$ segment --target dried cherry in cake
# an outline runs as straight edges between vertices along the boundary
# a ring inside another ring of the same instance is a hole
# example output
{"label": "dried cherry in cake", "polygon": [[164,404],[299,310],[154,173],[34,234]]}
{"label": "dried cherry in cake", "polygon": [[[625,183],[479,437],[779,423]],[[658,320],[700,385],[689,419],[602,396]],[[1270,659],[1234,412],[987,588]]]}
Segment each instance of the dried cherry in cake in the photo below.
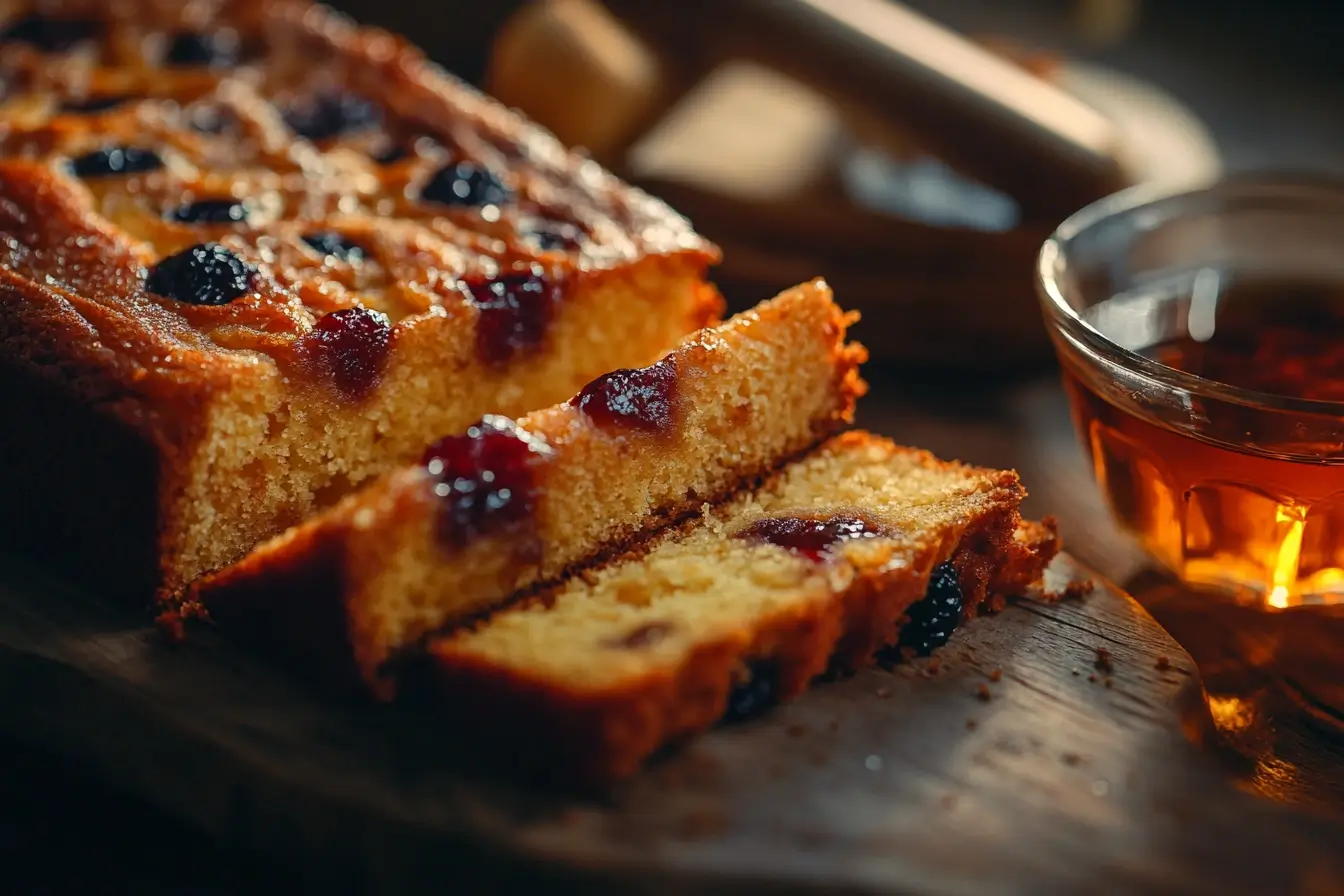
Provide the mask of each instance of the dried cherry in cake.
{"label": "dried cherry in cake", "polygon": [[499,177],[488,168],[470,161],[459,161],[447,165],[430,177],[421,191],[421,198],[428,202],[451,206],[478,207],[504,204],[512,198],[512,193]]}
{"label": "dried cherry in cake", "polygon": [[902,650],[909,650],[920,656],[926,656],[947,643],[963,618],[964,600],[957,571],[950,561],[937,566],[932,573],[924,596],[906,611],[907,622],[900,629],[897,643],[880,651],[877,656],[879,662],[898,662]]}
{"label": "dried cherry in cake", "polygon": [[60,107],[62,112],[84,114],[93,114],[108,111],[116,108],[127,102],[132,97],[122,94],[117,94],[64,100]]}
{"label": "dried cherry in cake", "polygon": [[774,706],[778,701],[779,669],[777,664],[770,660],[757,660],[749,663],[744,678],[734,685],[729,695],[722,722],[728,724],[744,721],[754,717]]}
{"label": "dried cherry in cake", "polygon": [[238,38],[232,31],[214,31],[210,32],[180,32],[172,36],[164,53],[164,62],[169,65],[181,66],[227,67],[236,63],[238,58]]}
{"label": "dried cherry in cake", "polygon": [[99,35],[101,28],[97,22],[87,20],[51,18],[37,14],[31,14],[0,29],[0,42],[15,42],[26,43],[46,52],[64,52]]}
{"label": "dried cherry in cake", "polygon": [[244,223],[248,220],[249,212],[246,204],[233,199],[204,199],[193,202],[186,203],[172,210],[165,216],[169,219],[180,223],[201,224],[233,224]]}
{"label": "dried cherry in cake", "polygon": [[360,244],[341,234],[331,231],[321,231],[305,235],[301,238],[306,244],[321,255],[334,257],[341,261],[353,264],[358,263],[363,260],[365,253],[363,248]]}
{"label": "dried cherry in cake", "polygon": [[586,386],[570,402],[586,416],[600,426],[616,429],[628,428],[649,432],[669,432],[675,425],[677,371],[675,358],[670,356],[645,368],[616,370],[597,378]]}
{"label": "dried cherry in cake", "polygon": [[75,158],[71,162],[71,170],[77,177],[86,178],[141,173],[157,170],[163,167],[163,162],[159,155],[152,150],[131,146],[111,146],[90,152]]}
{"label": "dried cherry in cake", "polygon": [[228,249],[216,243],[204,243],[189,248],[175,255],[162,259],[150,271],[144,284],[149,292],[190,304],[206,306],[223,305],[252,292],[258,274],[257,270]]}
{"label": "dried cherry in cake", "polygon": [[536,468],[552,452],[545,440],[523,430],[508,418],[490,415],[468,429],[465,434],[447,437],[431,445],[421,459],[434,481],[433,492],[439,501],[438,532],[441,542],[460,548],[478,535],[494,533],[531,521],[537,499]]}
{"label": "dried cherry in cake", "polygon": [[760,541],[788,549],[813,561],[821,561],[838,543],[855,538],[872,538],[882,536],[885,530],[874,522],[855,515],[839,514],[825,517],[791,516],[765,517],[750,524],[737,533],[737,537]]}
{"label": "dried cherry in cake", "polygon": [[527,224],[522,230],[523,237],[533,243],[541,250],[571,252],[580,248],[581,244],[582,231],[574,224],[546,219],[535,219]]}
{"label": "dried cherry in cake", "polygon": [[464,280],[462,284],[479,312],[477,327],[477,352],[483,362],[493,365],[503,364],[520,352],[535,348],[542,342],[563,292],[562,283],[537,264],[522,270],[508,272],[492,278]]}
{"label": "dried cherry in cake", "polygon": [[375,103],[360,95],[345,90],[323,90],[297,100],[282,112],[284,120],[291,130],[300,136],[313,141],[322,141],[379,124],[383,117],[381,108]]}
{"label": "dried cherry in cake", "polygon": [[316,355],[338,389],[348,397],[359,397],[368,394],[376,385],[383,371],[390,346],[391,328],[388,318],[380,312],[361,307],[335,310],[319,319],[310,333],[305,336],[305,348]]}

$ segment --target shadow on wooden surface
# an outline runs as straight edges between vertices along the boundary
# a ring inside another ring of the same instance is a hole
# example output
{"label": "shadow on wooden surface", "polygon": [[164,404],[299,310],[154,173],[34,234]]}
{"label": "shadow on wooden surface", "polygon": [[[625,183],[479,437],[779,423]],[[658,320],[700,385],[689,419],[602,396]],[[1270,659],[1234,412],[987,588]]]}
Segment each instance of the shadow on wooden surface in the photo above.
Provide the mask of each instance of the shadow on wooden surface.
{"label": "shadow on wooden surface", "polygon": [[[464,766],[455,735],[400,709],[334,705],[206,632],[176,649],[162,643],[132,615],[68,591],[9,562],[0,589],[0,679],[4,735],[69,759],[207,833],[230,850],[284,859],[311,883],[341,892],[438,890],[450,879],[458,892],[543,883],[552,889],[670,892],[971,892],[1011,881],[1021,891],[1325,892],[1344,884],[1344,826],[1310,810],[1277,806],[1235,787],[1220,764],[1188,737],[1210,731],[1198,677],[1188,656],[1127,596],[1102,586],[1081,601],[1016,603],[997,618],[970,623],[936,659],[821,686],[754,723],[711,733],[598,800],[528,792]],[[1053,574],[1080,574],[1066,557]]]}

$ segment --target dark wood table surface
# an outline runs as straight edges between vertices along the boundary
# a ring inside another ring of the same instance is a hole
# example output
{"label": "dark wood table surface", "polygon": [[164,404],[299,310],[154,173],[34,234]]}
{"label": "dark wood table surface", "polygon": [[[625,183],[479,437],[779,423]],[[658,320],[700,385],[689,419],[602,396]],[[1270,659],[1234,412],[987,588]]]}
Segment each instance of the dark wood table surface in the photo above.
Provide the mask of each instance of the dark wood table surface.
{"label": "dark wood table surface", "polygon": [[[1337,778],[1344,750],[1332,736],[1344,698],[1328,681],[1344,681],[1328,649],[1344,636],[1344,619],[1335,616],[1265,627],[1236,613],[1211,617],[1165,583],[1142,573],[1142,559],[1109,525],[1073,436],[1062,394],[1051,370],[991,381],[940,376],[938,389],[912,372],[870,369],[873,388],[860,422],[902,441],[977,463],[1018,467],[1030,489],[1029,511],[1058,515],[1071,553],[1132,590],[1195,656],[1211,692],[1254,697],[1238,705],[1246,712],[1272,714],[1271,725],[1229,725],[1230,747],[1244,762],[1244,786],[1269,798],[1321,805],[1344,812],[1344,793]],[[92,770],[73,768],[16,744],[0,745],[0,853],[8,892],[71,892],[93,886],[110,893],[223,893],[287,887],[290,872],[243,855],[223,852],[197,833],[127,798]],[[1100,58],[1163,83],[1200,112],[1216,131],[1232,168],[1284,165],[1344,170],[1344,118],[1336,114],[1344,97],[1344,79],[1327,77],[1338,48],[1291,42],[1272,51],[1254,40],[1254,24],[1228,16],[1211,26],[1206,3],[1172,3],[1151,14],[1136,38]],[[959,24],[977,24],[983,30],[1041,32],[1050,30],[1032,19],[1005,20],[1005,4],[988,16],[982,3],[948,2],[947,15]],[[1279,668],[1245,663],[1246,653],[1266,638],[1297,664],[1286,677]],[[1284,688],[1284,681],[1327,684]],[[1303,16],[1298,3],[1282,7]]]}

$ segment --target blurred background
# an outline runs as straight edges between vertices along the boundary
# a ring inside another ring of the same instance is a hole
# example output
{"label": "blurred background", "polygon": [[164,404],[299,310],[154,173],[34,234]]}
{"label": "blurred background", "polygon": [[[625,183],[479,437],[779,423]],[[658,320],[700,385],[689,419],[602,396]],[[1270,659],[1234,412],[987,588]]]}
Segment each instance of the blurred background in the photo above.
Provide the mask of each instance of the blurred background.
{"label": "blurred background", "polygon": [[[356,18],[407,35],[454,73],[501,96],[628,178],[666,198],[726,251],[714,277],[736,308],[818,274],[833,282],[841,303],[865,314],[856,334],[876,355],[864,373],[875,384],[860,423],[947,456],[1020,470],[1032,489],[1028,513],[1058,513],[1071,553],[1139,594],[1143,560],[1111,526],[1073,432],[1033,293],[1032,269],[1039,244],[1065,215],[1118,185],[1154,180],[1174,184],[1224,173],[1269,168],[1344,173],[1344,4],[1307,0],[926,0],[897,5],[886,0],[556,0],[414,3],[407,0],[332,0]],[[48,841],[82,845],[81,861],[39,870],[52,884],[81,865],[135,892],[235,892],[284,879],[279,871],[217,848],[98,782],[35,755],[19,754],[0,783],[7,804],[35,806],[36,817],[0,815],[0,855],[14,862]],[[1040,122],[1004,115],[990,128],[985,94],[1009,88],[1028,98],[1024,112],[1059,111],[1053,123],[1083,144],[1104,130],[1101,148],[1050,138]],[[1149,602],[1149,608],[1192,650],[1211,626],[1203,605],[1182,617],[1182,604]],[[1208,655],[1231,658],[1224,667],[1242,670],[1241,654],[1210,635]],[[1242,688],[1200,662],[1209,687]],[[79,807],[50,793],[51,780],[65,780]],[[1317,740],[1303,736],[1300,752],[1317,762]],[[812,27],[817,6],[832,12],[828,28]],[[1337,638],[1317,651],[1338,661]],[[1343,768],[1332,753],[1322,767]]]}
{"label": "blurred background", "polygon": [[[1344,19],[1340,5],[1296,0],[1228,4],[1199,0],[795,0],[544,0],[426,5],[345,0],[336,4],[359,18],[412,36],[450,70],[515,105],[626,178],[666,199],[725,249],[725,261],[713,276],[735,308],[745,307],[789,285],[821,274],[833,284],[842,303],[865,314],[858,334],[881,365],[1028,370],[1050,365],[1052,356],[1036,311],[1031,269],[1040,243],[1066,214],[1118,187],[1152,180],[1174,185],[1256,168],[1344,171],[1344,60],[1338,50]],[[980,67],[990,55],[1017,71]],[[1061,96],[1079,101],[1076,108],[1054,107]],[[999,115],[1017,97],[1023,109]],[[1049,89],[1038,95],[1023,74]]]}

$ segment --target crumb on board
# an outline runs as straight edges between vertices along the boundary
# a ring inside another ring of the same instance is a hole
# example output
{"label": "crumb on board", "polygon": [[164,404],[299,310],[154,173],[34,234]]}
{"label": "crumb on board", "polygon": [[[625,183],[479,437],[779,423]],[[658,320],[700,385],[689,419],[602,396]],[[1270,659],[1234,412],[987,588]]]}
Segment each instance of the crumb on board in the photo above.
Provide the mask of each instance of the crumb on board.
{"label": "crumb on board", "polygon": [[806,726],[800,723],[792,723],[787,726],[786,731],[789,736],[795,738],[803,736],[807,731]]}
{"label": "crumb on board", "polygon": [[990,612],[996,614],[1001,612],[1007,607],[1007,598],[1000,594],[995,594],[989,599],[988,604]]}
{"label": "crumb on board", "polygon": [[932,673],[936,674],[939,672],[941,664],[939,659],[936,656],[928,660],[926,668]]}
{"label": "crumb on board", "polygon": [[1002,678],[1003,674],[1001,668],[995,668],[989,673],[988,677],[991,682],[999,682]]}
{"label": "crumb on board", "polygon": [[974,719],[969,719],[969,717],[966,721],[965,726],[967,730],[975,730],[978,726],[978,722]]}
{"label": "crumb on board", "polygon": [[157,629],[169,644],[182,644],[186,638],[185,627],[183,617],[177,610],[169,609],[163,611],[155,618],[154,623]]}
{"label": "crumb on board", "polygon": [[976,695],[982,702],[987,702],[992,699],[992,694],[989,688],[986,684],[982,683],[977,686]]}
{"label": "crumb on board", "polygon": [[1113,659],[1109,650],[1105,647],[1099,646],[1095,648],[1096,655],[1096,659],[1094,663],[1095,668],[1103,672],[1108,673],[1113,672],[1114,668]]}
{"label": "crumb on board", "polygon": [[1048,592],[1043,596],[1046,602],[1056,603],[1073,600],[1080,601],[1088,595],[1092,593],[1095,588],[1095,581],[1088,579],[1069,582],[1062,590],[1055,592]]}
{"label": "crumb on board", "polygon": [[884,699],[891,697],[891,690],[885,686],[881,686],[876,689],[876,697]]}
{"label": "crumb on board", "polygon": [[1094,683],[1098,680],[1098,676],[1094,673],[1090,673],[1088,676],[1088,681]]}
{"label": "crumb on board", "polygon": [[1080,764],[1081,758],[1078,753],[1071,752],[1067,752],[1062,755],[1062,759],[1065,764],[1071,766],[1076,766]]}
{"label": "crumb on board", "polygon": [[1108,675],[1103,681],[1104,686],[1109,689],[1113,687],[1114,679]]}
{"label": "crumb on board", "polygon": [[1170,659],[1165,655],[1159,655],[1156,659],[1155,667],[1159,670],[1165,671],[1171,667]]}

